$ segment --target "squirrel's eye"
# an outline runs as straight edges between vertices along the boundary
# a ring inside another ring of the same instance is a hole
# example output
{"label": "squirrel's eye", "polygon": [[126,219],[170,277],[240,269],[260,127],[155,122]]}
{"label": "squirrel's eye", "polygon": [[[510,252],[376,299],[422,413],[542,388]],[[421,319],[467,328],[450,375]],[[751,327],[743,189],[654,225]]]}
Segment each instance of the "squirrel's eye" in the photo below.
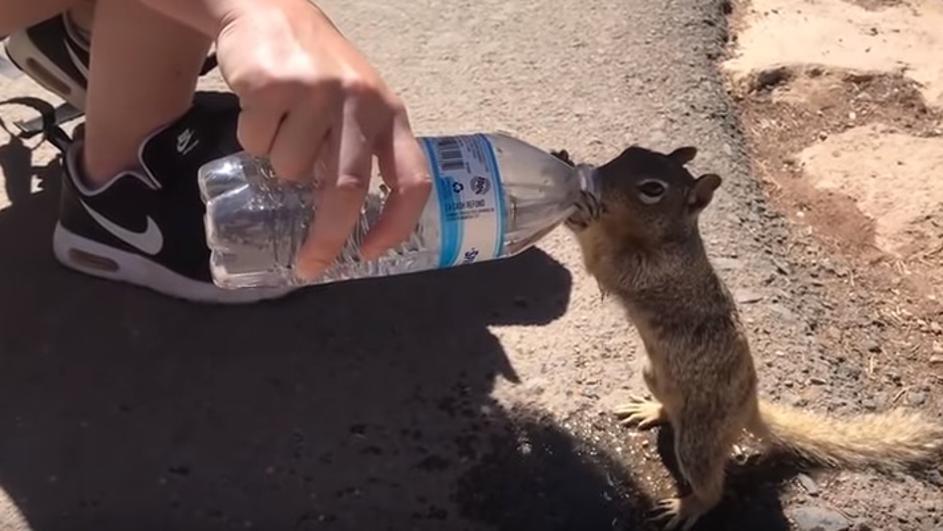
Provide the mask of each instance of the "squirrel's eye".
{"label": "squirrel's eye", "polygon": [[640,193],[639,197],[641,201],[647,204],[652,204],[661,200],[668,186],[664,182],[657,180],[646,180],[639,184],[638,188]]}

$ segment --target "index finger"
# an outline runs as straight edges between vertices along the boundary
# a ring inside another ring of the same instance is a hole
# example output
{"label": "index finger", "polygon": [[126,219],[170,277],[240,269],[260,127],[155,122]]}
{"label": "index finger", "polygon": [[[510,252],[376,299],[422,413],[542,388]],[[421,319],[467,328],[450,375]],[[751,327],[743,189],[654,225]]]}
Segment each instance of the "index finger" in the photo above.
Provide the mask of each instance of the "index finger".
{"label": "index finger", "polygon": [[387,249],[404,241],[415,228],[426,204],[432,188],[432,183],[426,158],[410,127],[405,113],[399,113],[394,119],[391,131],[378,138],[377,153],[378,164],[383,179],[390,189],[390,193],[384,206],[380,217],[365,239],[361,247],[361,253],[367,261],[376,258]]}
{"label": "index finger", "polygon": [[313,279],[330,267],[341,252],[359,220],[363,204],[368,190],[372,164],[372,154],[359,128],[351,121],[346,121],[332,131],[325,180],[322,189],[318,191],[317,209],[307,238],[299,251],[297,262],[298,273],[304,278]]}

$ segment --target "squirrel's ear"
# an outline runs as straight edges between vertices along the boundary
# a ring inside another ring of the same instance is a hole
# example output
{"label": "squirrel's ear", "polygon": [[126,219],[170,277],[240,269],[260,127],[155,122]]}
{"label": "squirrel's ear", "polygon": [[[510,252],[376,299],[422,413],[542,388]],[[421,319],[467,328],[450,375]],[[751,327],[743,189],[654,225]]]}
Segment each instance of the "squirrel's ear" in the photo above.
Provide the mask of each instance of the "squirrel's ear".
{"label": "squirrel's ear", "polygon": [[695,158],[697,154],[697,148],[692,146],[685,146],[674,150],[667,156],[680,165],[683,166]]}
{"label": "squirrel's ear", "polygon": [[694,211],[699,211],[707,207],[712,200],[715,191],[721,184],[722,180],[717,174],[704,174],[696,180],[688,198],[689,207]]}

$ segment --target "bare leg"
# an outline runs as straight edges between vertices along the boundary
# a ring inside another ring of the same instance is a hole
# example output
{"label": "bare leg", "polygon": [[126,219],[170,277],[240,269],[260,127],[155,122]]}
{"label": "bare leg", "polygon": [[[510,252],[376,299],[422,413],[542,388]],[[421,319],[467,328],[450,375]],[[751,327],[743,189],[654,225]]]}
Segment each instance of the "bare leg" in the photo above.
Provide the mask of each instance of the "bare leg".
{"label": "bare leg", "polygon": [[199,73],[211,43],[207,37],[132,0],[99,0],[95,11],[86,115],[84,166],[89,186],[101,185],[117,173],[136,166],[138,149],[142,141],[156,129],[176,119],[190,108]]}

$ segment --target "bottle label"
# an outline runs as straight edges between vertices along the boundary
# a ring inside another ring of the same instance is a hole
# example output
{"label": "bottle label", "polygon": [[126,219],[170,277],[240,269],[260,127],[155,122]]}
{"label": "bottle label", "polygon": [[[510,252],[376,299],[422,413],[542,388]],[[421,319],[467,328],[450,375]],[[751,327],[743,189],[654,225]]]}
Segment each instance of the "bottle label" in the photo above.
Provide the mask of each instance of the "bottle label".
{"label": "bottle label", "polygon": [[435,193],[438,201],[441,223],[441,239],[440,268],[479,262],[503,256],[506,217],[504,192],[492,142],[483,134],[456,136],[421,138],[433,175]]}

